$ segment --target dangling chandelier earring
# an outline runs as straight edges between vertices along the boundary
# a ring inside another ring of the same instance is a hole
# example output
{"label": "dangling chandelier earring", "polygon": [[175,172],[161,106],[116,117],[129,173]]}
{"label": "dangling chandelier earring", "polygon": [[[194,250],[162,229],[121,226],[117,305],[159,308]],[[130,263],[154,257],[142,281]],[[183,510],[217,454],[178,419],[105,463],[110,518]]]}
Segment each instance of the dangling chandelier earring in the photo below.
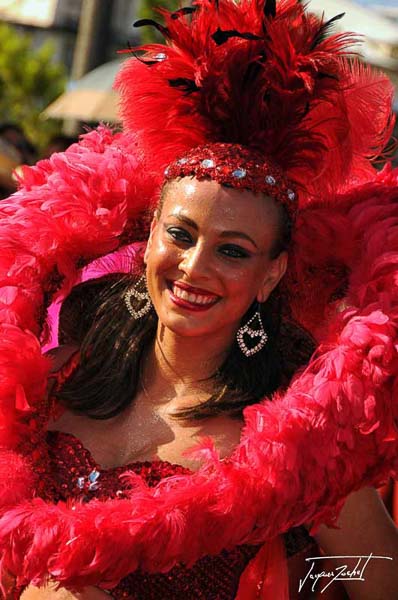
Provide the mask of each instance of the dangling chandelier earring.
{"label": "dangling chandelier earring", "polygon": [[[147,290],[146,279],[144,274],[134,285],[127,289],[123,297],[127,309],[131,315],[134,319],[138,319],[145,315],[151,310],[152,306],[151,300]],[[140,303],[144,301],[144,305],[138,310],[132,305],[131,300],[132,297],[136,299]],[[144,291],[138,291],[141,287]]]}
{"label": "dangling chandelier earring", "polygon": [[[268,337],[263,325],[259,308],[259,304],[257,304],[257,309],[255,313],[246,324],[239,328],[236,336],[239,347],[243,354],[247,357],[254,355],[262,349],[265,345],[267,343]],[[252,347],[248,346],[245,340],[245,335],[252,340],[259,339],[256,345]]]}

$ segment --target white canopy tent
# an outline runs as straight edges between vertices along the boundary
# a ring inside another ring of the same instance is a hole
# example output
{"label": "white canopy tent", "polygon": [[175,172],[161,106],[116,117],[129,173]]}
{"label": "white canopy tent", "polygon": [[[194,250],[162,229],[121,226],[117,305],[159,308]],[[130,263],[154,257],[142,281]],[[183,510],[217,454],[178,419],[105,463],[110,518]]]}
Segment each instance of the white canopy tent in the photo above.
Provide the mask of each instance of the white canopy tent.
{"label": "white canopy tent", "polygon": [[123,59],[117,59],[106,63],[87,73],[80,79],[69,84],[69,89],[45,109],[43,116],[49,118],[68,118],[77,119],[83,121],[97,121],[114,122],[118,121],[118,96],[113,89],[113,83],[116,75],[122,65]]}

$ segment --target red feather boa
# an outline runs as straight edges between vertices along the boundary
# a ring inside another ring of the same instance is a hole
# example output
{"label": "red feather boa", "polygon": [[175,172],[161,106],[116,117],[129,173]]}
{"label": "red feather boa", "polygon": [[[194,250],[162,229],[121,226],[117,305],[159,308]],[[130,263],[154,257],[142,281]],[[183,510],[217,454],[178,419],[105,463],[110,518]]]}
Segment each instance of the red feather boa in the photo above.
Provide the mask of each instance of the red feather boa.
{"label": "red feather boa", "polygon": [[[3,568],[17,575],[19,582],[42,582],[48,576],[70,587],[97,584],[110,587],[139,566],[152,571],[165,571],[181,560],[189,565],[200,557],[241,543],[262,541],[305,521],[333,522],[347,494],[364,485],[378,484],[397,471],[397,399],[398,249],[398,173],[387,168],[372,181],[337,198],[333,206],[321,203],[301,210],[297,224],[294,259],[286,285],[292,299],[293,315],[319,339],[319,347],[306,369],[295,377],[286,393],[246,409],[242,439],[229,461],[220,461],[208,440],[197,451],[205,462],[196,474],[168,479],[150,490],[136,476],[128,475],[136,485],[129,499],[51,505],[36,496],[41,483],[34,466],[43,458],[45,420],[28,420],[29,413],[42,412],[49,362],[41,353],[38,339],[45,295],[52,291],[57,274],[73,282],[82,258],[86,261],[117,248],[124,233],[153,198],[156,182],[136,152],[135,138],[102,128],[85,136],[80,144],[25,171],[22,189],[0,206],[0,306],[1,324],[0,347],[0,542]],[[345,301],[330,303],[331,286],[323,288],[324,271],[342,263],[350,273]],[[23,455],[23,441],[30,437],[40,441],[36,454]],[[294,287],[298,276],[300,293]]]}

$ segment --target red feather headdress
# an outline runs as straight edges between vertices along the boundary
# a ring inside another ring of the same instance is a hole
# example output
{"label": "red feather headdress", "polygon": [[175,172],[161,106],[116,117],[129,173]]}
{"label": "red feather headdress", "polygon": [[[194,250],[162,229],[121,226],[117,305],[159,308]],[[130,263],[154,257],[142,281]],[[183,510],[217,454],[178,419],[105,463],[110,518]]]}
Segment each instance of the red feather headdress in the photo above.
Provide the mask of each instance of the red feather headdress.
{"label": "red feather headdress", "polygon": [[191,148],[211,143],[224,142],[243,145],[259,152],[268,160],[280,167],[286,176],[313,197],[341,191],[343,186],[375,175],[369,160],[382,152],[391,134],[393,123],[391,107],[393,88],[386,76],[374,72],[351,55],[349,49],[355,39],[350,33],[328,35],[335,19],[325,22],[304,10],[304,6],[295,0],[268,1],[260,0],[197,0],[192,7],[172,13],[160,9],[165,25],[148,20],[139,21],[136,25],[153,25],[165,36],[166,45],[155,44],[135,49],[136,57],[126,62],[115,83],[121,95],[121,114],[125,128],[139,134],[141,144],[154,165],[160,170]]}

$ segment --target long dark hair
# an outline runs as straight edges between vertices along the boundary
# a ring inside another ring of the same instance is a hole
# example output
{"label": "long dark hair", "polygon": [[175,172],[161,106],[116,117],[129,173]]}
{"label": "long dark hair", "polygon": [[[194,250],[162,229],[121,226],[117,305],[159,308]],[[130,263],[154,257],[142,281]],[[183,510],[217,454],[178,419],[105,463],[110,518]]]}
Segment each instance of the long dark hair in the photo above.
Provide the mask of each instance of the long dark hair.
{"label": "long dark hair", "polygon": [[[65,301],[60,315],[60,342],[79,345],[81,352],[81,361],[79,367],[58,392],[59,401],[75,414],[85,415],[94,419],[108,419],[122,412],[133,400],[139,388],[143,356],[154,341],[157,325],[157,316],[153,310],[139,319],[135,319],[127,312],[124,296],[129,287],[136,283],[136,277],[121,275],[113,275],[94,282],[88,282],[76,287]],[[207,401],[195,407],[180,410],[177,416],[182,418],[199,419],[223,413],[240,416],[244,407],[274,393],[282,385],[286,384],[296,368],[306,362],[313,351],[311,341],[304,336],[296,335],[296,342],[302,345],[297,350],[297,359],[292,360],[290,352],[281,351],[281,299],[277,289],[260,308],[263,323],[268,335],[268,342],[260,352],[248,358],[243,355],[236,341],[232,346],[223,364],[212,376],[214,393]],[[289,245],[291,224],[284,209],[280,206],[280,225],[271,254],[273,259]],[[252,305],[242,319],[242,323],[247,323],[257,307]],[[285,331],[283,336],[293,339],[294,333]]]}

